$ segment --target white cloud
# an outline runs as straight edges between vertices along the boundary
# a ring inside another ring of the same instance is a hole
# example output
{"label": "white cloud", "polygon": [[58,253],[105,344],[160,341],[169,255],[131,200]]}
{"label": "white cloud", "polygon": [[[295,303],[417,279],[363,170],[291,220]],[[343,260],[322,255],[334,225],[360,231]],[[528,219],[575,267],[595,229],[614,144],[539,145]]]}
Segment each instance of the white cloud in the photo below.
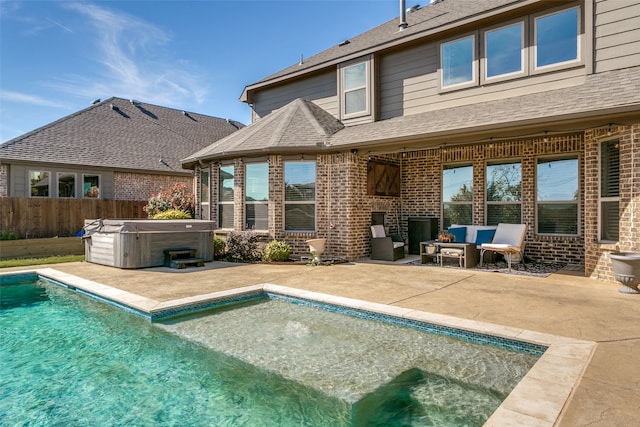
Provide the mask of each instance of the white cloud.
{"label": "white cloud", "polygon": [[11,102],[36,106],[43,107],[52,107],[59,108],[61,107],[60,102],[33,95],[18,92],[2,90],[0,92],[0,96],[3,102]]}
{"label": "white cloud", "polygon": [[87,98],[97,97],[120,96],[163,105],[192,104],[200,104],[205,100],[208,87],[205,76],[183,59],[174,57],[167,51],[172,39],[170,33],[155,25],[134,16],[93,4],[81,3],[65,3],[63,6],[83,16],[95,35],[95,50],[91,59],[104,66],[98,69],[97,74],[88,75],[68,75],[51,82],[50,86],[58,90]]}

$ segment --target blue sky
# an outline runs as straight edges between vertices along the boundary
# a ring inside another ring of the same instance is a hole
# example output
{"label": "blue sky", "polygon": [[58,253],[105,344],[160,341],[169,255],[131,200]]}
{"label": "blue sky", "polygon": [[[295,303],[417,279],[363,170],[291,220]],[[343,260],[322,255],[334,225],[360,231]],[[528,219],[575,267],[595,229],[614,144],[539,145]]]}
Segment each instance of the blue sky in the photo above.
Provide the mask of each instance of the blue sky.
{"label": "blue sky", "polygon": [[296,0],[280,1],[266,0],[146,1],[16,1],[0,0],[0,143],[87,107],[96,99],[106,99],[113,96],[250,123],[250,108],[238,100],[244,87],[299,61],[301,55],[306,58],[399,16],[399,0]]}

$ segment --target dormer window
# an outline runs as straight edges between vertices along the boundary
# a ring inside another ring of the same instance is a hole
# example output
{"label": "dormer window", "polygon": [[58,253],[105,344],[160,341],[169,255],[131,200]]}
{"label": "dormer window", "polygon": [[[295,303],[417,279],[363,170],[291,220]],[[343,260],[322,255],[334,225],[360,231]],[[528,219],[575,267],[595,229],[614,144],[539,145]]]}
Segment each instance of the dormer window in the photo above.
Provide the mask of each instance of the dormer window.
{"label": "dormer window", "polygon": [[341,95],[341,115],[343,119],[363,116],[371,114],[371,110],[370,106],[371,100],[371,59],[367,57],[367,60],[345,64],[340,67],[339,82]]}

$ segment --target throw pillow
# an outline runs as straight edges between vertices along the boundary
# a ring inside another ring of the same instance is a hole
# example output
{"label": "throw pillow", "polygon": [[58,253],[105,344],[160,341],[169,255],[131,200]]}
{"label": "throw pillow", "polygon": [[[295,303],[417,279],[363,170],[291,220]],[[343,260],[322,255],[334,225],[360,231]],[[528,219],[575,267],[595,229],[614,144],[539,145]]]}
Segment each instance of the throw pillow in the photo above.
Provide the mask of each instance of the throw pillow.
{"label": "throw pillow", "polygon": [[455,228],[449,228],[448,230],[454,237],[454,242],[460,243],[464,243],[466,234],[467,227],[457,227]]}
{"label": "throw pillow", "polygon": [[477,231],[476,241],[476,245],[481,245],[485,243],[491,243],[496,231],[495,229],[482,229]]}

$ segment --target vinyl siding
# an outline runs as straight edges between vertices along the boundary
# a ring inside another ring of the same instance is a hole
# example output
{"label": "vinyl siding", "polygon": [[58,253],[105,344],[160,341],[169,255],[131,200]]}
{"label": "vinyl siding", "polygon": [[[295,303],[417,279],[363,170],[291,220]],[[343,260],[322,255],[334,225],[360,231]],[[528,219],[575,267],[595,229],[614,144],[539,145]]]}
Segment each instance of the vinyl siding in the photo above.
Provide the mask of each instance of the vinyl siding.
{"label": "vinyl siding", "polygon": [[597,0],[595,8],[596,13],[595,22],[595,73],[636,66],[640,66],[640,18],[640,3],[627,0]]}
{"label": "vinyl siding", "polygon": [[585,78],[585,71],[583,67],[570,68],[562,71],[531,76],[449,92],[440,93],[437,70],[438,66],[437,48],[439,44],[434,42],[413,47],[386,55],[379,59],[380,103],[380,120],[407,115],[422,113],[435,110],[502,99],[574,86],[582,84]]}
{"label": "vinyl siding", "polygon": [[302,98],[313,102],[317,105],[336,117],[339,115],[337,96],[337,82],[336,69],[334,68],[321,73],[301,80],[295,80],[291,82],[261,91],[257,92],[253,101],[255,116],[262,117],[298,98]]}

